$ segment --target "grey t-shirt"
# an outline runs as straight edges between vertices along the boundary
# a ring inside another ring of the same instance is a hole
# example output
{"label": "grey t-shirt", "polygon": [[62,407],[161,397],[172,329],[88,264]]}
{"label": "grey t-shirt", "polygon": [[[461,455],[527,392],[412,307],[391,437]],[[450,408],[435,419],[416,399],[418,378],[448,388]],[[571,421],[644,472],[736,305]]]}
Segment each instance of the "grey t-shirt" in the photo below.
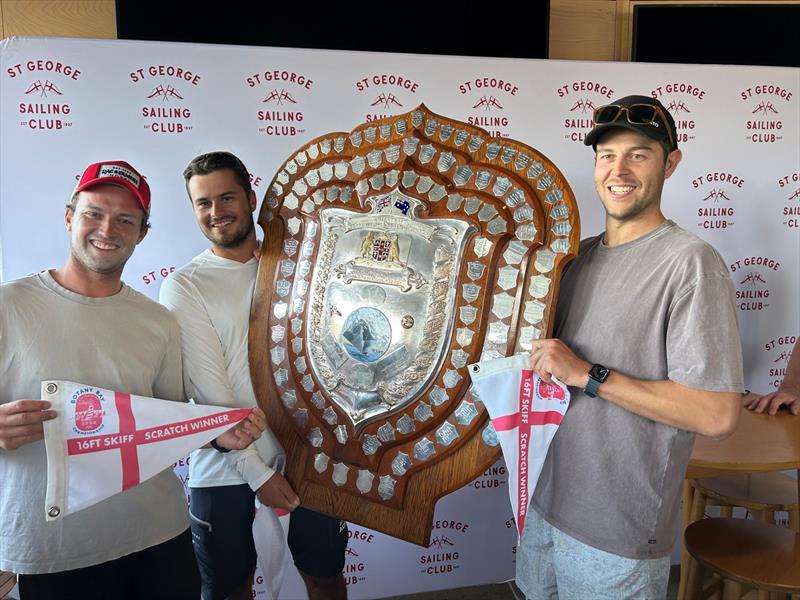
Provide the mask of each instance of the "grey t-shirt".
{"label": "grey t-shirt", "polygon": [[[721,392],[742,392],[743,384],[741,348],[734,302],[734,289],[723,260],[711,246],[668,220],[654,231],[630,243],[613,247],[603,245],[603,235],[582,241],[579,255],[565,271],[559,295],[554,336],[562,339],[579,357],[642,380],[670,380],[697,389]],[[618,555],[637,559],[656,558],[670,553],[676,536],[681,486],[694,441],[693,433],[646,419],[601,398],[590,398],[579,389],[571,388],[572,403],[552,443],[531,506],[554,526],[586,544]]]}
{"label": "grey t-shirt", "polygon": [[[167,310],[128,287],[108,298],[89,298],[62,288],[47,271],[0,285],[0,403],[41,398],[40,384],[43,379],[63,379],[148,397],[183,400],[180,335],[177,323]],[[43,440],[14,450],[0,450],[0,569],[25,574],[58,572],[102,563],[167,541],[188,528],[188,514],[183,487],[170,468],[139,485],[88,508],[53,522],[45,521],[46,454]]]}

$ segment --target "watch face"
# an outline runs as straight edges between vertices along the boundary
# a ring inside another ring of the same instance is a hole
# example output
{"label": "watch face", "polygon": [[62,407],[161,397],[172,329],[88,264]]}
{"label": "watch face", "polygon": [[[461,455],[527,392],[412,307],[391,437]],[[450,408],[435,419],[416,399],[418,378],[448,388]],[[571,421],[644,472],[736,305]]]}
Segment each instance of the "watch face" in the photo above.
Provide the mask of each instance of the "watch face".
{"label": "watch face", "polygon": [[591,368],[589,372],[590,377],[603,383],[610,373],[610,369],[598,364],[594,364]]}

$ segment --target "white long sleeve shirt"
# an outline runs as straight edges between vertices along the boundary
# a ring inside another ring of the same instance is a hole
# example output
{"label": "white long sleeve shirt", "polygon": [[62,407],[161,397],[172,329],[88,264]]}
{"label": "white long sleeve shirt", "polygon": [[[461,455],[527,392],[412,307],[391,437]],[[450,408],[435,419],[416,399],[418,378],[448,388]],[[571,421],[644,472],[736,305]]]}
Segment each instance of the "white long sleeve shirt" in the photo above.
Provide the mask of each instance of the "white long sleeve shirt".
{"label": "white long sleeve shirt", "polygon": [[[210,250],[206,250],[171,274],[161,285],[159,301],[175,315],[180,326],[185,392],[198,403],[236,407],[258,406],[250,377],[248,351],[249,316],[258,264],[255,259],[242,263],[217,256]],[[273,433],[267,428],[261,437],[246,449],[223,454],[212,448],[197,450],[191,454],[189,482],[190,487],[213,487],[246,483],[255,491],[277,471],[283,470],[286,455]]]}

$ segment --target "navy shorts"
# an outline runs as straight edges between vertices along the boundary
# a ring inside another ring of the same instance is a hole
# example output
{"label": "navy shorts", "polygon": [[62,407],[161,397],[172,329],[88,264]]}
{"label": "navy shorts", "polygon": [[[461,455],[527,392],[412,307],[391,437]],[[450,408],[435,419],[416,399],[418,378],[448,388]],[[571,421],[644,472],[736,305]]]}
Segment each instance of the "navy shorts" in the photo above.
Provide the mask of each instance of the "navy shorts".
{"label": "navy shorts", "polygon": [[[226,597],[238,588],[255,570],[257,556],[252,536],[255,495],[246,483],[241,485],[200,488],[191,488],[191,501],[190,512],[193,540],[202,582],[203,598],[209,600]],[[317,577],[334,577],[343,571],[348,537],[346,522],[299,506],[291,513],[288,537],[288,544],[296,567],[305,574]]]}
{"label": "navy shorts", "polygon": [[119,600],[198,600],[200,593],[200,585],[189,530],[161,544],[98,565],[67,571],[45,574],[19,575],[18,582],[21,600],[105,600],[112,598]]}
{"label": "navy shorts", "polygon": [[243,485],[199,488],[191,488],[190,516],[193,543],[202,582],[202,596],[204,600],[224,599],[240,587],[255,570],[257,557],[252,535],[252,524],[255,512],[253,493],[248,485]]}
{"label": "navy shorts", "polygon": [[333,577],[342,572],[345,562],[345,553],[348,542],[348,531],[346,523],[339,519],[322,514],[300,506],[291,513],[288,535],[288,544],[295,564],[298,570],[305,574],[317,577]]}

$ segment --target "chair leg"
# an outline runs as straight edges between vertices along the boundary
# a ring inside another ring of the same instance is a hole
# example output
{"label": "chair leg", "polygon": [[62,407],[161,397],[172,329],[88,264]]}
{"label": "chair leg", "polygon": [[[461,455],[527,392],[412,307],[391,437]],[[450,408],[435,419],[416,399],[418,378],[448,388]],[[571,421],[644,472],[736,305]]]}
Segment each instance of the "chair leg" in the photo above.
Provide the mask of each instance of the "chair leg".
{"label": "chair leg", "polygon": [[689,554],[687,564],[687,576],[685,594],[685,600],[695,600],[703,597],[703,567]]}
{"label": "chair leg", "polygon": [[[683,483],[682,494],[682,532],[686,529],[691,522],[691,515],[693,504],[694,489],[689,480],[685,479]],[[688,578],[688,553],[686,550],[682,533],[680,537],[681,549],[681,559],[679,573],[679,587],[677,600],[685,600],[686,596],[686,582]]]}
{"label": "chair leg", "polygon": [[742,593],[742,585],[738,582],[731,580],[724,580],[723,600],[740,600]]}

